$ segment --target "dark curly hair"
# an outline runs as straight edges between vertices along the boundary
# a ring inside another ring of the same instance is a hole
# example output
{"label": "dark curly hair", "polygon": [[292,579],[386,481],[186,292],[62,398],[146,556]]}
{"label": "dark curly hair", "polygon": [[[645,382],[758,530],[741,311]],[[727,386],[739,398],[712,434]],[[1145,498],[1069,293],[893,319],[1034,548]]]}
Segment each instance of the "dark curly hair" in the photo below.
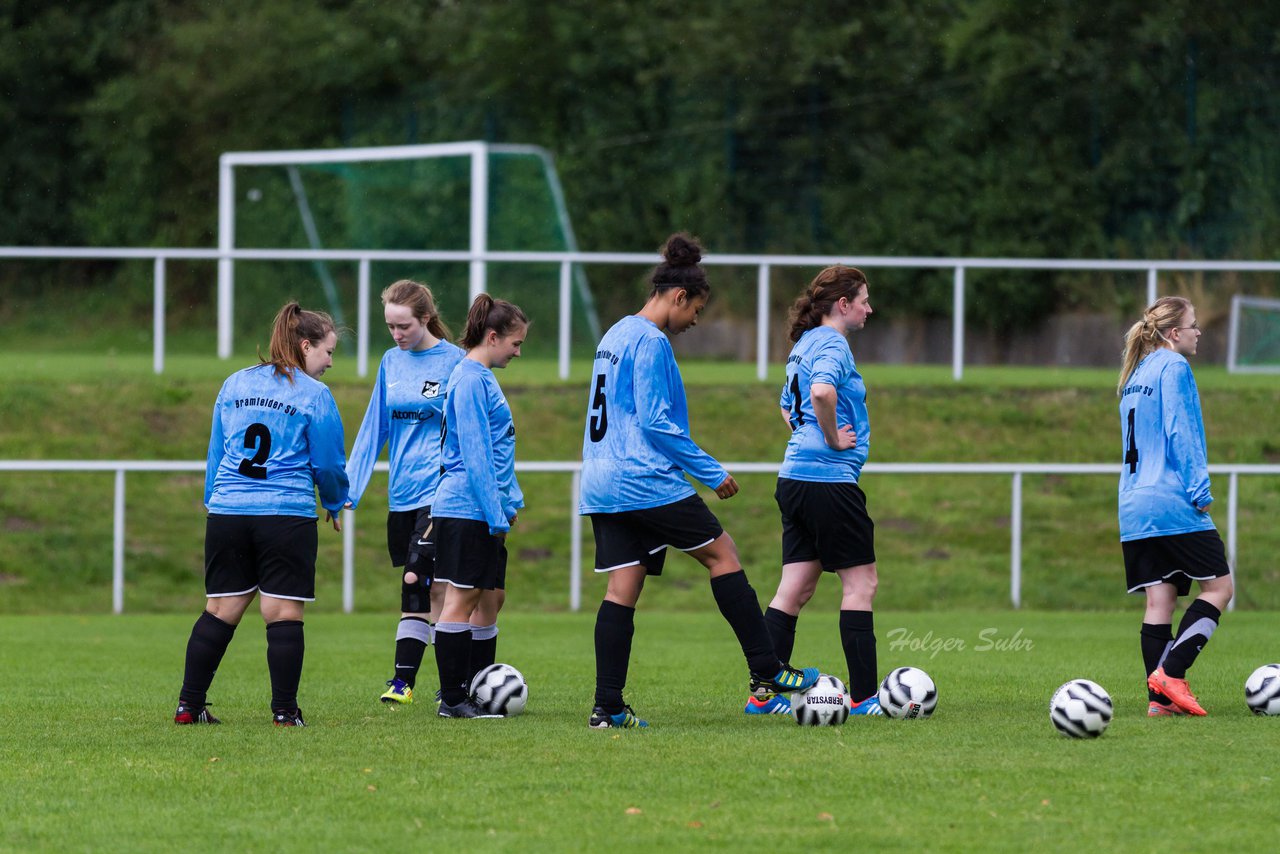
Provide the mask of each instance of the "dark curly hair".
{"label": "dark curly hair", "polygon": [[684,232],[678,232],[668,238],[662,251],[665,260],[652,270],[649,279],[652,286],[649,297],[654,297],[664,290],[682,287],[690,298],[708,294],[710,289],[705,272],[700,265],[703,251],[696,238]]}

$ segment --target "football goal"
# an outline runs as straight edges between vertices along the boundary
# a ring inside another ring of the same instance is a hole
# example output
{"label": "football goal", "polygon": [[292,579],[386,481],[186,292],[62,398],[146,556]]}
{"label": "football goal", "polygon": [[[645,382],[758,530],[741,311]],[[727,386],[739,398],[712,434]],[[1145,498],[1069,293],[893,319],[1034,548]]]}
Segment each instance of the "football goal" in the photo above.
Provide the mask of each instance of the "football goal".
{"label": "football goal", "polygon": [[1280,300],[1235,295],[1232,299],[1228,341],[1228,371],[1234,373],[1280,373]]}
{"label": "football goal", "polygon": [[[553,158],[538,146],[462,142],[438,144],[317,150],[229,152],[220,157],[219,250],[261,249],[446,251],[476,253],[492,251],[578,251]],[[554,317],[558,314],[560,269],[554,264],[495,264],[464,260],[377,260],[372,294],[397,278],[417,278],[432,286],[444,318],[459,327],[473,296],[485,290],[518,303],[534,316]],[[346,286],[356,269],[351,260],[302,260],[292,263],[223,258],[218,267],[218,353],[223,359],[231,356],[236,295],[255,305],[277,304],[283,291],[325,305],[341,325],[354,304],[353,288]],[[599,323],[584,271],[573,265],[570,314],[577,334],[594,341],[599,336]]]}

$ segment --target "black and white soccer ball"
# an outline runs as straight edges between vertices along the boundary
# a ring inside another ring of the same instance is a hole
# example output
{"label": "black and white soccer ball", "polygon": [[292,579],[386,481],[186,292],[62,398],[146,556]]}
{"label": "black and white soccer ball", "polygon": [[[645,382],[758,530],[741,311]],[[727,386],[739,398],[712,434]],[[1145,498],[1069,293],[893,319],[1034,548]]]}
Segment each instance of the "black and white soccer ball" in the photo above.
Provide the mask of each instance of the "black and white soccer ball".
{"label": "black and white soccer ball", "polygon": [[1054,726],[1064,735],[1075,738],[1096,738],[1106,730],[1113,716],[1113,704],[1109,695],[1098,683],[1085,679],[1075,679],[1060,686],[1054,694],[1050,702],[1049,715]]}
{"label": "black and white soccer ball", "polygon": [[1280,715],[1280,664],[1272,663],[1258,668],[1247,678],[1245,685],[1245,696],[1248,706],[1255,714],[1270,716]]}
{"label": "black and white soccer ball", "polygon": [[844,683],[838,678],[830,675],[822,674],[812,686],[802,693],[798,692],[792,695],[792,713],[798,725],[807,726],[835,726],[843,724],[849,716],[849,699]]}
{"label": "black and white soccer ball", "polygon": [[921,719],[928,718],[936,707],[938,696],[935,684],[930,676],[922,670],[914,667],[899,667],[890,672],[883,681],[878,692],[879,703],[884,714],[895,719]]}
{"label": "black and white soccer ball", "polygon": [[516,668],[504,663],[496,663],[487,667],[477,673],[471,683],[472,699],[485,713],[510,717],[521,714],[526,707],[528,696],[528,687],[523,676]]}

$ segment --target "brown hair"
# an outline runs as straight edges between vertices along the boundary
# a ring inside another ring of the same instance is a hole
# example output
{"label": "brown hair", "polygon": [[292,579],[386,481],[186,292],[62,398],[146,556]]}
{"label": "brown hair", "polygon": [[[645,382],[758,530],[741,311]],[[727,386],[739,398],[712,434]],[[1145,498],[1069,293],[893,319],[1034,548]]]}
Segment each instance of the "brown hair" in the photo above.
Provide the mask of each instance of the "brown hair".
{"label": "brown hair", "polygon": [[517,306],[505,300],[495,299],[486,293],[481,293],[474,299],[467,316],[466,325],[460,345],[467,350],[473,349],[482,343],[487,332],[493,330],[501,337],[507,335],[519,324],[527,325],[529,321],[523,311]]}
{"label": "brown hair", "polygon": [[705,272],[699,264],[703,251],[696,238],[683,231],[669,236],[662,250],[664,261],[652,270],[649,279],[651,284],[650,299],[667,289],[683,288],[691,299],[709,293],[710,289]]}
{"label": "brown hair", "polygon": [[1177,326],[1187,311],[1193,307],[1191,302],[1183,297],[1169,296],[1161,298],[1145,310],[1143,319],[1133,324],[1125,335],[1122,366],[1116,393],[1121,394],[1125,385],[1143,358],[1168,343],[1167,333]]}
{"label": "brown hair", "polygon": [[862,271],[856,268],[842,265],[833,265],[822,270],[812,281],[804,293],[793,303],[790,314],[789,339],[796,343],[805,332],[821,325],[823,320],[841,298],[847,298],[852,302],[869,283]]}
{"label": "brown hair", "polygon": [[305,357],[302,350],[302,342],[306,340],[318,346],[331,332],[337,334],[337,328],[332,318],[325,312],[303,310],[296,301],[291,301],[281,308],[274,319],[269,347],[270,359],[263,359],[260,348],[258,352],[260,364],[272,364],[277,375],[283,376],[293,383],[293,370],[305,370]]}
{"label": "brown hair", "polygon": [[438,339],[452,340],[451,332],[441,319],[431,290],[424,284],[408,279],[402,279],[387,287],[381,294],[381,300],[384,305],[393,304],[407,306],[416,319],[426,325],[429,332]]}

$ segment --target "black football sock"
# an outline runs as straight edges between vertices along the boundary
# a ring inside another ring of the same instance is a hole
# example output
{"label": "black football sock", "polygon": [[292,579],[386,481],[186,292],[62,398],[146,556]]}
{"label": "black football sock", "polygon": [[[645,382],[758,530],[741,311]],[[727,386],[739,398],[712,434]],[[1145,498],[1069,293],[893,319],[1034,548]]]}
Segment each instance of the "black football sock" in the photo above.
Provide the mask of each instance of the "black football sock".
{"label": "black football sock", "polygon": [[789,664],[794,645],[798,615],[794,616],[769,606],[764,613],[765,622],[768,629],[775,653],[782,663]]}
{"label": "black football sock", "polygon": [[627,680],[634,628],[635,609],[607,600],[603,600],[598,611],[594,635],[596,658],[596,683],[594,704],[610,714],[621,713],[624,704],[623,693]]}
{"label": "black football sock", "polygon": [[395,677],[401,679],[411,688],[415,687],[416,679],[426,647],[431,642],[432,628],[427,620],[417,617],[402,617],[397,627],[395,659]]}
{"label": "black football sock", "polygon": [[[1159,667],[1173,642],[1171,624],[1150,624],[1144,622],[1141,627],[1140,636],[1141,651],[1146,674],[1149,675]],[[1162,693],[1148,689],[1149,701],[1169,705],[1172,701]]]}
{"label": "black football sock", "polygon": [[496,647],[498,632],[498,627],[494,624],[483,626],[470,624],[472,640],[470,654],[470,663],[471,673],[469,679],[496,661]]}
{"label": "black football sock", "polygon": [[303,621],[277,621],[266,626],[267,646],[267,659],[272,689],[271,709],[292,711],[298,708],[297,695],[303,664],[305,649]]}
{"label": "black football sock", "polygon": [[442,702],[454,707],[465,700],[467,695],[465,684],[471,676],[470,661],[472,641],[469,623],[447,623],[442,621],[437,623],[435,634],[435,654],[440,681]]}
{"label": "black football sock", "polygon": [[744,572],[739,571],[712,578],[711,587],[718,608],[735,633],[752,674],[768,679],[775,677],[783,664],[775,650],[758,599]]}
{"label": "black football sock", "polygon": [[179,698],[180,704],[199,708],[206,703],[208,690],[224,655],[233,637],[236,627],[221,620],[206,611],[202,613],[193,626],[186,650],[184,678]]}
{"label": "black football sock", "polygon": [[1196,599],[1187,608],[1180,623],[1176,639],[1165,658],[1163,667],[1167,676],[1180,679],[1185,677],[1186,672],[1192,665],[1216,629],[1221,616],[1219,609],[1202,599]]}
{"label": "black football sock", "polygon": [[861,702],[877,692],[879,685],[877,677],[877,654],[872,611],[841,610],[839,621],[839,631],[849,673],[849,695],[856,702]]}

